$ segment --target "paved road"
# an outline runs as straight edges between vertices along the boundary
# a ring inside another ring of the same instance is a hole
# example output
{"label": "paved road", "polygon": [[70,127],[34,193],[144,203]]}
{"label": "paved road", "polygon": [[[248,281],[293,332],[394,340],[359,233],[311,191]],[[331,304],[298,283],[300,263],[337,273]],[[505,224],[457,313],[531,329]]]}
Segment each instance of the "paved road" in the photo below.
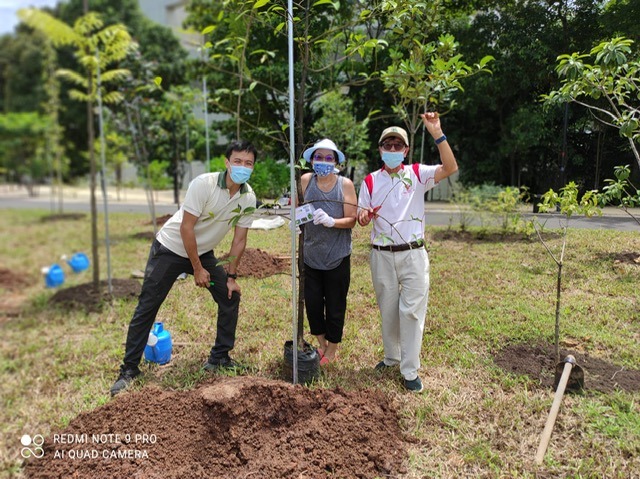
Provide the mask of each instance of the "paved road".
{"label": "paved road", "polygon": [[[590,218],[580,217],[573,217],[570,222],[570,227],[574,228],[595,229],[614,229],[624,231],[640,231],[640,225],[630,216],[620,209],[614,208],[605,208],[602,215]],[[56,211],[56,204],[52,207],[52,202],[48,188],[42,186],[37,197],[29,197],[25,189],[16,187],[0,186],[0,209],[44,209],[50,211]],[[109,212],[149,213],[149,208],[144,191],[129,189],[120,193],[119,199],[115,191],[108,191],[109,200],[108,207]],[[425,202],[426,224],[441,226],[458,225],[460,221],[460,212],[456,206],[440,202]],[[63,208],[65,212],[88,212],[90,208],[89,194],[88,189],[65,187]],[[175,213],[177,207],[173,202],[173,192],[163,191],[158,193],[155,202],[156,216]],[[555,214],[532,214],[530,209],[522,212],[525,218],[537,217],[548,229],[560,228],[562,216]],[[101,191],[97,192],[98,212],[103,214],[104,210]],[[480,219],[472,216],[471,224],[477,226],[481,224]],[[632,212],[636,218],[640,218],[640,210]],[[278,210],[283,213],[287,210]]]}
{"label": "paved road", "polygon": [[[573,228],[588,229],[613,229],[623,231],[640,231],[640,225],[630,216],[623,211],[616,208],[605,208],[602,216],[597,216],[590,218],[580,216],[572,217],[569,223],[569,227]],[[425,208],[426,212],[427,224],[436,225],[449,225],[452,220],[454,225],[459,225],[460,212],[454,207],[441,208],[442,205],[426,203]],[[522,213],[523,218],[528,219],[537,218],[540,223],[547,229],[556,229],[562,227],[566,222],[563,216],[558,214],[535,214],[524,211]],[[480,226],[482,222],[477,218],[471,221],[471,225]],[[633,213],[636,218],[640,218],[640,210]]]}
{"label": "paved road", "polygon": [[[37,196],[30,197],[23,188],[0,186],[0,209],[43,209],[54,212],[58,211],[57,197],[52,200],[48,187],[40,187]],[[136,189],[132,190],[127,189],[122,191],[119,196],[115,190],[108,192],[108,212],[148,213],[150,211],[144,191]],[[63,212],[67,213],[74,212],[90,212],[90,199],[89,190],[83,188],[65,187],[63,198]],[[161,215],[174,213],[178,208],[173,202],[173,192],[162,191],[155,195],[154,201],[156,214]],[[98,189],[96,196],[98,212],[103,214],[104,208],[102,192]]]}

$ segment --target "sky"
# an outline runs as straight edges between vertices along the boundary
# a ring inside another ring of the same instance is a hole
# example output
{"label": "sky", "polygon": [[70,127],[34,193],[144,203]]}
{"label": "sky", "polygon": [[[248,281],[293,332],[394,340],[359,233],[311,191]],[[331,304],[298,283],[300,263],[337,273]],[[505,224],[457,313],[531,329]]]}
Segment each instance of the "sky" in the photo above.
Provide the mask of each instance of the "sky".
{"label": "sky", "polygon": [[40,8],[45,6],[54,7],[58,2],[58,0],[0,0],[0,35],[13,32],[15,27],[19,21],[17,17],[17,10],[21,8],[36,7]]}

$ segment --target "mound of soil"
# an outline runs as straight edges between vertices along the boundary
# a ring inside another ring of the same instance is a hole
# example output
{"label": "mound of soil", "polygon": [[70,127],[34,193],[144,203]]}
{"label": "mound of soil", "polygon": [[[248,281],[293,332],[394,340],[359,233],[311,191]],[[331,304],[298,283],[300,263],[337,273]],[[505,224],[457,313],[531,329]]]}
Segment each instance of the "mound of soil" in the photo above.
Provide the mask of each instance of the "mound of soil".
{"label": "mound of soil", "polygon": [[29,460],[24,470],[26,477],[41,478],[82,477],[101,478],[141,477],[150,478],[365,478],[396,476],[406,472],[402,463],[407,459],[408,441],[399,428],[397,412],[393,409],[388,398],[378,391],[312,390],[282,382],[253,377],[215,377],[191,391],[167,391],[150,388],[134,393],[124,393],[102,407],[76,417],[64,430],[54,433],[72,441],[56,442],[53,434],[46,440],[43,458]]}
{"label": "mound of soil", "polygon": [[[290,272],[290,258],[279,258],[273,256],[267,252],[260,249],[255,249],[247,248],[242,256],[237,273],[239,277],[253,277],[261,279],[276,274]],[[228,258],[228,254],[226,254],[218,259],[225,260]]]}
{"label": "mound of soil", "polygon": [[[556,364],[555,349],[553,345],[529,345],[519,344],[509,346],[498,352],[494,359],[497,365],[503,369],[518,375],[525,375],[540,381],[541,386],[552,388],[554,384]],[[631,370],[579,352],[560,349],[560,357],[561,361],[570,354],[575,357],[577,365],[583,369],[584,373],[585,390],[590,390],[608,393],[618,390],[630,392],[640,392],[640,370]]]}
{"label": "mound of soil", "polygon": [[100,281],[98,290],[95,289],[92,282],[62,289],[56,292],[49,300],[49,304],[59,305],[65,307],[83,308],[87,311],[99,311],[105,303],[112,299],[134,299],[138,297],[141,289],[141,281],[134,279],[120,279],[112,278],[111,282],[112,290],[110,295],[108,291],[108,280]]}

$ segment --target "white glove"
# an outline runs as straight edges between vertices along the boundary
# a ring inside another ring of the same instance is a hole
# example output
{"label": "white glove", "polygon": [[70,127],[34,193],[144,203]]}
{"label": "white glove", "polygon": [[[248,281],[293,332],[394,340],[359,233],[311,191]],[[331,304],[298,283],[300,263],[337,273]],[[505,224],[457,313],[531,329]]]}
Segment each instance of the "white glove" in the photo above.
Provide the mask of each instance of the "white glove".
{"label": "white glove", "polygon": [[316,225],[322,224],[324,226],[330,228],[335,225],[335,219],[329,216],[325,211],[319,208],[314,211],[313,216],[313,223]]}
{"label": "white glove", "polygon": [[292,221],[290,221],[289,225],[290,229],[293,233],[294,230],[297,235],[301,234],[301,230],[299,226],[296,226],[294,222]]}

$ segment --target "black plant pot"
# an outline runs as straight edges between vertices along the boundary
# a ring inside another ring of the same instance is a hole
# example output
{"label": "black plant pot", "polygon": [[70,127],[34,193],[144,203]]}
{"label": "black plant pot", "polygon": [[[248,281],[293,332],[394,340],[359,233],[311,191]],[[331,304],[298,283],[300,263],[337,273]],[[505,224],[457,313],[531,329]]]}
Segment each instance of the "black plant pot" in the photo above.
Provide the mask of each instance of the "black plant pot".
{"label": "black plant pot", "polygon": [[[320,368],[319,364],[320,358],[316,349],[305,341],[302,349],[297,349],[297,378],[299,384],[307,384],[319,378],[320,374]],[[289,382],[293,382],[293,341],[286,341],[284,347],[284,367],[283,369],[284,379]]]}

